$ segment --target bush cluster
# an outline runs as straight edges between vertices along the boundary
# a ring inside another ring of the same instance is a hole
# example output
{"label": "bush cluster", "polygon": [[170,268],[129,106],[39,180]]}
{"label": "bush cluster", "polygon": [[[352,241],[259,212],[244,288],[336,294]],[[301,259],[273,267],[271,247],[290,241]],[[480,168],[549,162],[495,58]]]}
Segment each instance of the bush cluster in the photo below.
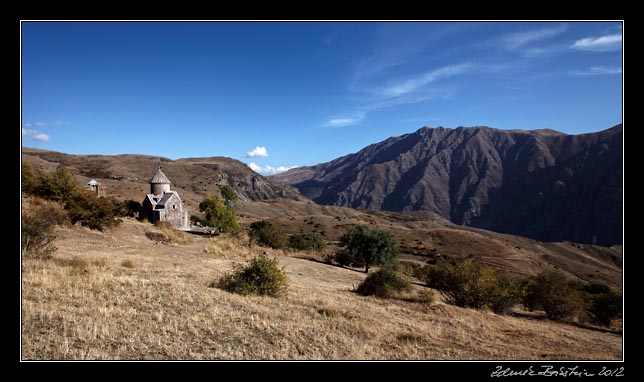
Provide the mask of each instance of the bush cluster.
{"label": "bush cluster", "polygon": [[530,309],[537,309],[542,310],[546,313],[547,317],[553,320],[561,320],[579,313],[584,307],[583,297],[580,289],[579,284],[569,279],[562,273],[558,271],[546,271],[530,278],[525,283],[525,296],[526,306]]}
{"label": "bush cluster", "polygon": [[434,265],[428,265],[419,270],[413,269],[414,273],[423,275],[427,285],[440,291],[448,302],[454,305],[478,309],[487,308],[499,314],[507,313],[514,306],[521,303],[530,311],[542,310],[549,319],[560,320],[577,316],[585,312],[589,320],[598,325],[609,326],[615,318],[620,317],[622,309],[622,297],[618,292],[602,284],[588,284],[570,279],[558,271],[545,271],[535,276],[513,279],[507,273],[476,262],[473,257],[460,257],[453,260],[443,260]]}
{"label": "bush cluster", "polygon": [[117,225],[122,221],[118,218],[130,214],[130,208],[137,208],[129,202],[122,203],[113,198],[97,198],[96,194],[81,188],[74,174],[68,169],[61,166],[50,174],[45,173],[27,163],[23,163],[21,176],[22,186],[22,192],[58,203],[64,207],[71,223],[79,223],[89,228],[100,230]]}
{"label": "bush cluster", "polygon": [[274,297],[278,297],[284,295],[288,287],[289,280],[285,270],[280,268],[275,258],[269,258],[265,256],[260,256],[252,258],[247,265],[239,264],[235,264],[233,272],[226,275],[220,279],[216,285],[219,288],[230,292],[245,295],[265,295]]}
{"label": "bush cluster", "polygon": [[[228,200],[229,199],[224,200],[208,195],[199,205],[199,210],[205,213],[205,224],[216,229],[220,232],[237,233],[241,229],[237,221],[233,203]],[[232,197],[229,194],[228,197]]]}
{"label": "bush cluster", "polygon": [[503,313],[519,301],[520,292],[519,285],[501,271],[475,261],[474,257],[461,257],[451,261],[445,260],[441,261],[434,266],[429,266],[425,276],[425,281],[427,285],[441,291],[448,302],[457,306],[479,309],[487,307],[498,313]]}
{"label": "bush cluster", "polygon": [[299,250],[323,250],[325,247],[325,242],[323,236],[319,232],[315,231],[310,231],[312,232],[307,232],[296,234],[290,237],[289,242],[289,247]]}
{"label": "bush cluster", "polygon": [[288,244],[288,238],[277,226],[266,220],[255,222],[253,222],[250,226],[249,236],[251,240],[260,244],[266,246],[276,249],[286,248]]}
{"label": "bush cluster", "polygon": [[362,295],[374,295],[380,298],[390,298],[402,292],[410,291],[411,287],[408,278],[396,271],[395,266],[385,266],[377,271],[369,274],[363,282],[356,288],[356,292]]}

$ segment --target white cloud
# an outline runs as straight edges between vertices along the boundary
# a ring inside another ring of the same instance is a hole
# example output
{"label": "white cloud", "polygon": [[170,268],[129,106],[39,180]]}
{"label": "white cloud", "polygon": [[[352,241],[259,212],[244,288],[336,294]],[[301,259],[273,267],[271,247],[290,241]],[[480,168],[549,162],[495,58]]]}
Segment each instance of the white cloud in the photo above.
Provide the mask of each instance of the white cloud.
{"label": "white cloud", "polygon": [[259,146],[254,149],[246,153],[246,157],[248,158],[263,157],[268,157],[269,155],[266,148],[267,147]]}
{"label": "white cloud", "polygon": [[565,31],[567,27],[564,25],[557,25],[559,26],[532,30],[515,33],[506,36],[501,40],[506,49],[513,50],[519,48],[524,45],[553,37]]}
{"label": "white cloud", "polygon": [[46,127],[47,125],[47,123],[43,122],[35,122],[34,126],[35,125],[37,127]]}
{"label": "white cloud", "polygon": [[452,65],[444,67],[424,73],[418,76],[389,86],[382,91],[382,94],[387,97],[397,97],[414,91],[424,86],[439,79],[450,77],[465,72],[473,66],[467,62],[466,64]]}
{"label": "white cloud", "polygon": [[42,133],[38,133],[34,135],[33,135],[32,139],[36,141],[43,142],[48,142],[49,140],[49,135]]}
{"label": "white cloud", "polygon": [[273,175],[287,171],[294,168],[299,166],[292,166],[288,167],[284,166],[279,166],[275,167],[268,165],[262,166],[252,162],[248,164],[248,165],[252,170],[263,175]]}
{"label": "white cloud", "polygon": [[31,138],[31,140],[41,142],[48,142],[50,137],[48,135],[38,131],[29,129],[24,129],[23,127],[22,132],[22,136],[27,136]]}
{"label": "white cloud", "polygon": [[32,124],[28,123],[24,123],[23,125],[25,128],[29,128],[32,127]]}
{"label": "white cloud", "polygon": [[622,41],[622,34],[614,34],[612,35],[608,35],[597,37],[584,38],[576,41],[570,48],[581,50],[598,52],[602,52],[613,51],[621,49]]}
{"label": "white cloud", "polygon": [[364,118],[364,114],[363,113],[352,116],[334,118],[330,119],[321,125],[323,127],[340,127],[347,126],[355,124],[359,122]]}
{"label": "white cloud", "polygon": [[578,70],[570,72],[572,75],[581,76],[607,75],[613,75],[622,73],[622,69],[618,67],[612,67],[595,66],[582,70]]}
{"label": "white cloud", "polygon": [[71,122],[70,121],[58,120],[53,123],[54,126],[71,126]]}

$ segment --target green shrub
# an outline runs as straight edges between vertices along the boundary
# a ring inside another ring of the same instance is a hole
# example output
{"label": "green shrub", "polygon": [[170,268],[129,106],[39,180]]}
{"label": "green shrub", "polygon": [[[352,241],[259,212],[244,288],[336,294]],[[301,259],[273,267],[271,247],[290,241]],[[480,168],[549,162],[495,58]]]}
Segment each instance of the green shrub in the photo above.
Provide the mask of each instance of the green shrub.
{"label": "green shrub", "polygon": [[614,319],[621,317],[622,311],[622,296],[615,290],[608,288],[608,291],[603,293],[597,293],[590,295],[589,300],[586,305],[586,310],[592,322],[596,324],[608,327]]}
{"label": "green shrub", "polygon": [[398,253],[399,245],[396,239],[389,232],[373,228],[364,224],[359,224],[340,238],[340,245],[346,247],[346,252],[350,254],[353,259],[365,267],[365,273],[368,273],[370,265],[384,265],[392,261]]}
{"label": "green shrub", "polygon": [[399,293],[410,290],[411,288],[409,280],[405,277],[397,272],[393,266],[386,266],[373,273],[368,275],[366,279],[356,288],[356,292],[364,296],[373,295],[380,298],[389,298],[394,296]]}
{"label": "green shrub", "polygon": [[36,214],[34,215],[27,215],[22,217],[21,227],[22,229],[21,235],[22,253],[23,257],[45,259],[51,258],[52,254],[57,249],[53,244],[56,237],[53,233],[53,224],[42,216],[44,215]]}
{"label": "green shrub", "polygon": [[519,282],[510,278],[505,272],[497,271],[496,278],[494,285],[489,292],[487,304],[492,311],[498,314],[506,314],[509,310],[520,302],[520,298],[522,294],[520,284]]}
{"label": "green shrub", "polygon": [[232,205],[228,205],[220,199],[208,195],[199,205],[199,210],[205,213],[205,223],[209,226],[216,228],[221,232],[237,233],[241,229],[237,221],[234,209]]}
{"label": "green shrub", "polygon": [[229,206],[233,207],[236,201],[237,201],[238,197],[233,188],[229,186],[225,186],[220,189],[221,196],[224,198],[225,203]]}
{"label": "green shrub", "polygon": [[285,270],[279,268],[277,260],[269,258],[265,256],[254,257],[246,266],[239,264],[235,264],[233,272],[226,275],[219,280],[217,287],[233,293],[245,295],[265,295],[274,297],[278,297],[286,293],[288,286],[288,277]]}
{"label": "green shrub", "polygon": [[427,285],[441,291],[448,303],[458,306],[479,309],[487,307],[499,314],[505,313],[520,301],[521,291],[520,284],[516,281],[511,279],[506,273],[483,264],[477,263],[473,257],[460,257],[452,261],[442,260],[435,265],[428,265],[422,268],[420,274]]}
{"label": "green shrub", "polygon": [[44,175],[41,176],[35,192],[37,195],[49,200],[53,200],[65,205],[81,191],[79,183],[74,174],[68,168],[60,166],[48,176]]}
{"label": "green shrub", "polygon": [[40,182],[42,176],[41,172],[30,164],[25,162],[26,163],[22,163],[21,180],[21,188],[22,192],[29,194],[35,194]]}
{"label": "green shrub", "polygon": [[72,223],[79,222],[88,228],[101,230],[117,225],[121,222],[117,217],[128,213],[127,203],[122,203],[113,198],[97,198],[96,194],[81,188],[74,174],[68,169],[61,166],[48,175],[32,168],[27,164],[23,164],[23,190],[36,196],[59,203],[69,212],[67,214]]}
{"label": "green shrub", "polygon": [[315,231],[310,232],[302,233],[294,235],[289,239],[289,247],[300,250],[323,250],[325,247],[325,242],[323,236],[319,232]]}
{"label": "green shrub", "polygon": [[576,283],[569,279],[562,273],[558,271],[545,271],[536,276],[531,278],[526,287],[526,292],[524,300],[527,300],[527,304],[535,308],[543,310],[549,319],[558,320],[574,315],[583,307],[583,301],[581,293]]}
{"label": "green shrub", "polygon": [[285,234],[276,226],[265,220],[254,222],[250,225],[250,229],[249,236],[251,240],[263,245],[276,249],[287,248],[288,240]]}
{"label": "green shrub", "polygon": [[68,201],[66,207],[72,223],[80,222],[82,225],[91,229],[102,230],[111,227],[116,226],[122,222],[117,216],[118,212],[117,207],[112,198],[97,198],[95,193],[85,190],[80,190],[77,194],[73,195]]}

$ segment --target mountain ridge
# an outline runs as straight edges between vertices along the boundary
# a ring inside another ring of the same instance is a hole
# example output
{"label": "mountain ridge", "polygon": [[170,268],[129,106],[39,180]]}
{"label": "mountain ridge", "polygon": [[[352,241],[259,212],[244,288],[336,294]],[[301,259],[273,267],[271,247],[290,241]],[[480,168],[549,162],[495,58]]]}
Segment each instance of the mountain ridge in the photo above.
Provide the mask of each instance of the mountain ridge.
{"label": "mountain ridge", "polygon": [[594,133],[571,135],[548,129],[536,130],[500,130],[484,126],[460,127],[454,129],[422,127],[416,131],[372,144],[357,152],[314,166],[296,168],[271,177],[296,187],[301,194],[320,204],[391,211],[429,210],[449,219],[454,223],[525,236],[544,241],[570,241],[608,245],[620,243],[622,239],[622,124]]}

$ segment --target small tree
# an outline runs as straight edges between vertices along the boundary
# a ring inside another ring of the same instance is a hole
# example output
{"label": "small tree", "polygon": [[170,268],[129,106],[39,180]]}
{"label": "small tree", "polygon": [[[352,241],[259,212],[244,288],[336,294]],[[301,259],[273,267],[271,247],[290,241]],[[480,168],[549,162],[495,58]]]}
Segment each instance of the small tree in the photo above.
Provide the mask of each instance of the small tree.
{"label": "small tree", "polygon": [[227,206],[233,207],[238,198],[238,197],[233,188],[229,186],[225,186],[220,189],[221,196],[225,199],[224,200]]}
{"label": "small tree", "polygon": [[249,235],[251,239],[263,245],[276,249],[286,248],[288,241],[286,236],[279,228],[268,221],[263,220],[261,221],[253,222],[250,226],[250,230]]}
{"label": "small tree", "polygon": [[81,189],[75,176],[68,168],[60,166],[48,176],[43,176],[38,187],[36,193],[46,199],[53,200],[65,205],[81,191]]}
{"label": "small tree", "polygon": [[240,227],[237,221],[234,209],[230,206],[227,205],[219,199],[209,195],[199,204],[200,211],[205,213],[206,218],[205,220],[208,225],[216,228],[221,232],[226,232],[235,233],[239,231]]}
{"label": "small tree", "polygon": [[368,273],[370,265],[383,265],[394,259],[397,254],[399,249],[399,245],[396,239],[389,233],[385,231],[370,227],[364,224],[360,224],[340,238],[340,244],[346,247],[346,251],[357,261],[365,266],[365,273]]}

